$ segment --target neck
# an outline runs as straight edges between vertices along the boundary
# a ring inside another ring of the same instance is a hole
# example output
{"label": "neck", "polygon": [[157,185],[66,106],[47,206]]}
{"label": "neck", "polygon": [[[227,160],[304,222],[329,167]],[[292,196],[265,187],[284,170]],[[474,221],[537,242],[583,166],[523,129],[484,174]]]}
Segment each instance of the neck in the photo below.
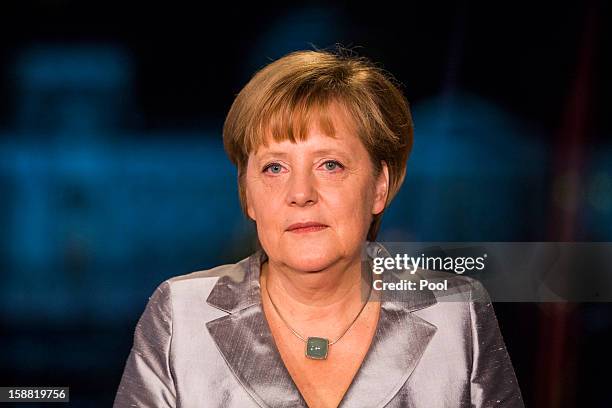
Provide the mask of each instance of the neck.
{"label": "neck", "polygon": [[303,323],[315,321],[319,323],[328,319],[336,320],[340,317],[350,318],[354,316],[355,311],[359,309],[365,300],[362,295],[361,260],[359,256],[354,259],[337,262],[324,270],[316,272],[307,272],[295,270],[279,263],[269,260],[262,264],[260,276],[260,282],[262,290],[262,296],[270,296],[284,316],[291,316],[293,321]]}

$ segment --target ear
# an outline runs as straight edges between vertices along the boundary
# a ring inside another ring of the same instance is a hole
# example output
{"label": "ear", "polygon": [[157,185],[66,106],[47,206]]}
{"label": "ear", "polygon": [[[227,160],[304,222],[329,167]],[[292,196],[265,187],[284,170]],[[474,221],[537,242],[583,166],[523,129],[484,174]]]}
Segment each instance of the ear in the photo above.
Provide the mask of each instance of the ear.
{"label": "ear", "polygon": [[251,206],[247,203],[247,210],[249,217],[250,218],[254,221],[256,221],[256,219],[254,211]]}
{"label": "ear", "polygon": [[249,155],[246,162],[244,166],[238,166],[238,182],[239,188],[240,198],[246,210],[248,217],[254,221],[256,221],[255,211],[252,205],[251,206],[252,201],[249,196],[248,177],[252,161],[251,159],[252,155]]}
{"label": "ear", "polygon": [[248,188],[247,189],[245,185],[245,198],[248,216],[254,221],[256,221],[256,218],[255,211],[253,207],[250,203],[253,201],[249,199]]}
{"label": "ear", "polygon": [[387,163],[384,160],[380,162],[382,168],[375,182],[375,194],[372,209],[372,214],[375,215],[381,213],[385,207],[388,194],[389,184],[389,172]]}

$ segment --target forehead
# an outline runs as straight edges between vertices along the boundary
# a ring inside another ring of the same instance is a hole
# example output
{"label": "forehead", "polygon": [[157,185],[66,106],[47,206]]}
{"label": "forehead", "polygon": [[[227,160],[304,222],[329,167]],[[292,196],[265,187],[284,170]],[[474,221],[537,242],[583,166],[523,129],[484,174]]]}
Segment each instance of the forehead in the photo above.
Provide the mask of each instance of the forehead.
{"label": "forehead", "polygon": [[252,157],[259,159],[264,159],[269,156],[280,157],[289,157],[293,155],[338,155],[346,160],[359,157],[362,152],[360,148],[360,141],[354,136],[350,135],[332,138],[323,134],[313,132],[306,140],[294,142],[287,140],[279,142],[273,141],[267,146],[262,145]]}
{"label": "forehead", "polygon": [[353,118],[344,107],[337,103],[333,103],[328,106],[316,109],[293,116],[294,120],[279,124],[274,122],[265,128],[264,135],[256,145],[252,153],[259,156],[273,150],[275,151],[299,148],[311,148],[319,150],[331,150],[336,149],[352,151],[360,148],[361,142],[357,133],[357,127]]}

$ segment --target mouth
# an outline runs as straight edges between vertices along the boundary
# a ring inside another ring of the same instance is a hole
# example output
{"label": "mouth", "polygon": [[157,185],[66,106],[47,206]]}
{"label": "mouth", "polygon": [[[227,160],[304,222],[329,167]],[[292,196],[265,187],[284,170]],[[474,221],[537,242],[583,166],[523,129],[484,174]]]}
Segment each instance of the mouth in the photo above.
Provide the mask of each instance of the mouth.
{"label": "mouth", "polygon": [[293,224],[286,230],[293,233],[304,233],[315,232],[320,231],[328,227],[327,225],[315,222],[306,222],[300,223]]}

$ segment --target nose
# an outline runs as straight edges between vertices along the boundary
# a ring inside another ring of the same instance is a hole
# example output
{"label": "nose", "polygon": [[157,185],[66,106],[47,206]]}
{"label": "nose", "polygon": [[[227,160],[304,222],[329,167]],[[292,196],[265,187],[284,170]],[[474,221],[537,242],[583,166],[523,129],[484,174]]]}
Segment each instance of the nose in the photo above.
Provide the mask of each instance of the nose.
{"label": "nose", "polygon": [[318,199],[318,195],[313,174],[306,171],[294,171],[289,178],[287,200],[288,204],[292,206],[307,206],[315,204]]}

